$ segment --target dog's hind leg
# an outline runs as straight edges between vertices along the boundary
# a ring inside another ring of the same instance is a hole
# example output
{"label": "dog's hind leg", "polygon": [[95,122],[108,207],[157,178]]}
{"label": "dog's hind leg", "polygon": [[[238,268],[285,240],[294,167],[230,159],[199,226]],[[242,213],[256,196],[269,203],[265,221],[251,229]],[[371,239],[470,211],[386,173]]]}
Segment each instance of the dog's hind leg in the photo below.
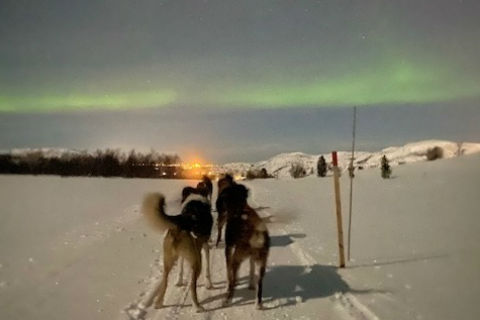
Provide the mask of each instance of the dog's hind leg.
{"label": "dog's hind leg", "polygon": [[158,290],[158,293],[157,298],[155,302],[155,308],[158,309],[163,307],[163,303],[166,290],[168,283],[168,277],[171,270],[172,269],[177,258],[177,256],[172,253],[168,250],[164,250],[164,270],[162,276],[162,280]]}
{"label": "dog's hind leg", "polygon": [[193,268],[192,273],[191,283],[190,290],[193,303],[195,306],[197,312],[201,312],[205,311],[203,307],[199,304],[197,294],[197,281],[201,271],[196,268]]}
{"label": "dog's hind leg", "polygon": [[208,241],[203,244],[204,252],[205,252],[206,264],[205,278],[206,288],[209,289],[213,289],[212,280],[211,282],[210,263],[210,250],[209,246]]}
{"label": "dog's hind leg", "polygon": [[233,248],[230,246],[226,245],[225,250],[226,272],[227,270],[227,284],[229,279],[230,276],[231,268],[230,269],[232,254]]}
{"label": "dog's hind leg", "polygon": [[228,282],[228,286],[227,295],[223,303],[224,306],[229,305],[233,297],[237,278],[238,270],[240,265],[242,261],[242,259],[241,254],[240,256],[236,250],[233,255],[230,259],[228,265],[227,263]]}
{"label": "dog's hind leg", "polygon": [[249,284],[248,289],[252,290],[255,289],[255,262],[252,256],[251,256],[249,260],[250,264],[249,282]]}
{"label": "dog's hind leg", "polygon": [[179,259],[179,268],[178,275],[177,279],[176,286],[182,286],[184,285],[183,280],[184,263],[184,259],[185,258],[181,257]]}
{"label": "dog's hind leg", "polygon": [[222,230],[224,225],[226,221],[225,213],[219,212],[218,211],[217,226],[217,234],[216,247],[218,247],[219,243],[221,240],[222,234]]}
{"label": "dog's hind leg", "polygon": [[197,281],[201,272],[201,252],[196,250],[196,252],[186,257],[190,264],[192,269],[192,272],[190,286],[190,290],[192,301],[195,307],[197,312],[201,312],[205,311],[203,307],[199,304],[197,294]]}
{"label": "dog's hind leg", "polygon": [[263,259],[260,263],[259,273],[257,285],[257,293],[256,308],[258,309],[262,309],[262,299],[263,283],[263,279],[265,274],[266,264],[266,259]]}

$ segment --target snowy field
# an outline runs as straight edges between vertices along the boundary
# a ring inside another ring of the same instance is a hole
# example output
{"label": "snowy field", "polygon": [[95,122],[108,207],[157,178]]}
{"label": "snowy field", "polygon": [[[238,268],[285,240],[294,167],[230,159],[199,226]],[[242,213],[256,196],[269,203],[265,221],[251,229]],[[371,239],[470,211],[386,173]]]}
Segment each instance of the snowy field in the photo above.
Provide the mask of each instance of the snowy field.
{"label": "snowy field", "polygon": [[[160,310],[148,309],[142,312],[141,303],[151,291],[161,273],[161,235],[148,227],[138,211],[142,195],[149,191],[161,191],[167,196],[167,212],[178,213],[181,187],[194,181],[13,176],[0,176],[0,319],[157,319],[367,319],[479,319],[480,313],[477,303],[480,296],[480,209],[480,154],[430,162],[420,162],[394,167],[393,179],[381,180],[379,169],[358,171],[355,180],[352,241],[352,259],[345,269],[337,269],[338,264],[332,178],[309,177],[297,180],[257,180],[246,183],[251,191],[251,206],[264,208],[259,212],[264,216],[273,215],[275,222],[269,225],[272,241],[272,248],[264,284],[265,310],[257,311],[254,306],[254,293],[246,288],[246,265],[242,267],[240,283],[231,306],[220,308],[225,289],[225,269],[222,249],[214,249],[212,259],[215,290],[206,290],[200,277],[199,299],[208,312],[194,314],[186,287],[174,287],[174,270],[165,300],[167,307]],[[345,229],[347,220],[348,177],[344,174],[341,181]]]}

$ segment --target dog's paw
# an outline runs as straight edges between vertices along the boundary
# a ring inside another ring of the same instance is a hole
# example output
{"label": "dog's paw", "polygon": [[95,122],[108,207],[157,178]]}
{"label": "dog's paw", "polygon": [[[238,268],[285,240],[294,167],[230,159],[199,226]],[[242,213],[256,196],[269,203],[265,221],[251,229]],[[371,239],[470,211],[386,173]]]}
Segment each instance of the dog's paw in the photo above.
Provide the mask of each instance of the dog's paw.
{"label": "dog's paw", "polygon": [[195,311],[198,313],[202,313],[206,311],[202,306],[197,306],[196,308],[195,306]]}
{"label": "dog's paw", "polygon": [[156,302],[154,306],[155,309],[160,309],[164,307],[163,303]]}
{"label": "dog's paw", "polygon": [[224,299],[222,303],[222,307],[226,307],[230,305],[231,303],[231,299]]}
{"label": "dog's paw", "polygon": [[263,310],[263,305],[261,303],[257,303],[256,305],[256,309],[259,310]]}
{"label": "dog's paw", "polygon": [[143,309],[149,308],[153,303],[153,299],[151,299],[147,300],[147,301],[143,303],[139,303],[139,307]]}
{"label": "dog's paw", "polygon": [[180,287],[185,286],[185,283],[184,282],[180,282],[180,281],[176,283],[175,286]]}

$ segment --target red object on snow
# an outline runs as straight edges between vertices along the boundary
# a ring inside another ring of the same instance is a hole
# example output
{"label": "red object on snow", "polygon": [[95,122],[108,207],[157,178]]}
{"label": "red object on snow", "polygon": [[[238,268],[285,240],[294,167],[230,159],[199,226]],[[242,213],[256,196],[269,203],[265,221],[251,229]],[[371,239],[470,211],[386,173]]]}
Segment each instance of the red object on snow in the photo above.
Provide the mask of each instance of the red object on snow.
{"label": "red object on snow", "polygon": [[337,167],[338,165],[337,153],[336,151],[332,151],[332,160],[333,166]]}

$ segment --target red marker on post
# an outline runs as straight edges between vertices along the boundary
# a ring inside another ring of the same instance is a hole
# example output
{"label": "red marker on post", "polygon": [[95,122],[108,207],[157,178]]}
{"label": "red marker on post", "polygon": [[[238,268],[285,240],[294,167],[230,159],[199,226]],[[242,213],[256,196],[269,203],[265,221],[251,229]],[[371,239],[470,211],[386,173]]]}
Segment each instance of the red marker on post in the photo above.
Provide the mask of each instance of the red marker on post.
{"label": "red marker on post", "polygon": [[336,210],[337,222],[338,240],[339,252],[339,258],[340,268],[344,268],[345,266],[344,248],[343,237],[343,228],[341,208],[340,185],[339,179],[340,175],[339,173],[337,152],[332,150],[332,158],[333,170],[335,197]]}
{"label": "red marker on post", "polygon": [[334,167],[338,167],[338,162],[337,153],[336,151],[332,151],[332,162]]}

